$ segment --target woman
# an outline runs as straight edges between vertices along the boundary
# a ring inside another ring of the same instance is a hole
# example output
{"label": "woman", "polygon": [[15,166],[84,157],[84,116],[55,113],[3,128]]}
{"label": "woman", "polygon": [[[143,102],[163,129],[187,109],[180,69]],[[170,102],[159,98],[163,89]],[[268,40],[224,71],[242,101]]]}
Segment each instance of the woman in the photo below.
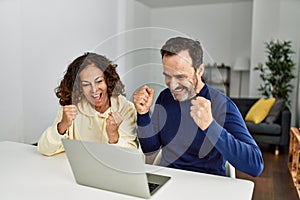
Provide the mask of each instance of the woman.
{"label": "woman", "polygon": [[38,151],[43,154],[50,156],[64,151],[61,138],[67,138],[88,141],[96,141],[102,143],[115,144],[120,146],[137,148],[136,125],[136,111],[132,103],[126,100],[124,96],[124,87],[116,70],[117,65],[113,64],[104,56],[93,53],[87,53],[75,59],[68,67],[63,79],[60,84],[56,89],[56,95],[59,99],[61,107],[52,126],[48,127],[41,136],[38,142]]}

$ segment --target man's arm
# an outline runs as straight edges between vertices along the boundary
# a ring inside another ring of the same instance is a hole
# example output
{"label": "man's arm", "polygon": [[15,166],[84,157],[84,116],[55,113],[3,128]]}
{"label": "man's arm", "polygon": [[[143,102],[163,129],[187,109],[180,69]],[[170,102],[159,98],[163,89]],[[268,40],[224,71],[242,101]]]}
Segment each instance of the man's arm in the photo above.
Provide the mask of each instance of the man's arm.
{"label": "man's arm", "polygon": [[261,152],[259,148],[247,129],[244,121],[239,111],[230,100],[227,104],[226,115],[225,121],[223,127],[215,120],[212,122],[207,131],[206,136],[214,145],[217,150],[237,169],[250,175],[255,177],[260,175],[263,169],[264,164]]}

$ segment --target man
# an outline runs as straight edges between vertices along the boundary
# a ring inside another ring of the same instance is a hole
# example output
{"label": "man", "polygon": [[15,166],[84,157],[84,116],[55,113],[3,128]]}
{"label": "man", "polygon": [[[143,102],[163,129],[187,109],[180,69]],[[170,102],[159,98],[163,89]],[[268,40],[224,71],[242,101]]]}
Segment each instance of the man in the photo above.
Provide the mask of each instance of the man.
{"label": "man", "polygon": [[199,42],[188,38],[176,37],[168,40],[161,49],[163,68],[163,74],[165,78],[165,82],[168,87],[160,93],[157,99],[153,114],[150,116],[149,112],[153,101],[154,90],[145,85],[134,93],[134,102],[138,115],[138,135],[142,149],[146,155],[157,152],[160,148],[162,155],[160,165],[174,168],[226,176],[225,162],[228,161],[237,169],[252,176],[259,176],[263,169],[263,160],[261,152],[254,140],[249,133],[240,112],[232,101],[220,92],[206,84],[201,78],[204,72],[203,55],[202,47]]}

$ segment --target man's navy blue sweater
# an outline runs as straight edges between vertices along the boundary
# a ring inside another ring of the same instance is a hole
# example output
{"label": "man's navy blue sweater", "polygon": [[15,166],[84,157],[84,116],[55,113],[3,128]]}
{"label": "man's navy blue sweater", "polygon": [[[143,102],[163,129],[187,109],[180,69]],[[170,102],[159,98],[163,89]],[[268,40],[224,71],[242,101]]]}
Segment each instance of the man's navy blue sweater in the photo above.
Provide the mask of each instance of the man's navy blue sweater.
{"label": "man's navy blue sweater", "polygon": [[263,171],[263,161],[261,151],[247,129],[243,119],[236,105],[227,97],[217,90],[207,85],[205,85],[197,96],[202,96],[211,101],[212,108],[212,112],[214,120],[206,130],[202,131],[194,122],[190,115],[191,100],[181,102],[175,101],[169,89],[163,90],[157,99],[153,114],[148,113],[138,116],[137,122],[138,126],[138,136],[143,151],[145,154],[157,151],[160,147],[162,150],[162,158],[159,165],[180,169],[188,170],[225,176],[226,172],[225,166],[225,162],[228,161],[237,169],[252,176],[257,176]]}

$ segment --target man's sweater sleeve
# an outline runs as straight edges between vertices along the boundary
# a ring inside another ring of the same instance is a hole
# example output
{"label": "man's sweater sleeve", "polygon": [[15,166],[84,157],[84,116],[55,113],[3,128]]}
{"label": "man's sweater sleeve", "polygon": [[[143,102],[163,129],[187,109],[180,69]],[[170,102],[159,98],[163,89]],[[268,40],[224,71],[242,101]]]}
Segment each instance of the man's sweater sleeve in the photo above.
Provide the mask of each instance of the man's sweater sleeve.
{"label": "man's sweater sleeve", "polygon": [[160,143],[158,135],[160,133],[156,133],[150,117],[150,113],[142,114],[144,115],[137,114],[137,123],[138,127],[137,131],[139,140],[143,151],[145,153],[149,153],[154,152],[160,148]]}
{"label": "man's sweater sleeve", "polygon": [[206,135],[207,138],[224,157],[226,159],[236,168],[241,171],[254,176],[258,176],[261,174],[264,165],[262,155],[260,150],[256,143],[250,134],[240,113],[236,107],[233,104],[229,103],[227,109],[227,113],[225,122],[223,127],[214,120],[207,130]]}

